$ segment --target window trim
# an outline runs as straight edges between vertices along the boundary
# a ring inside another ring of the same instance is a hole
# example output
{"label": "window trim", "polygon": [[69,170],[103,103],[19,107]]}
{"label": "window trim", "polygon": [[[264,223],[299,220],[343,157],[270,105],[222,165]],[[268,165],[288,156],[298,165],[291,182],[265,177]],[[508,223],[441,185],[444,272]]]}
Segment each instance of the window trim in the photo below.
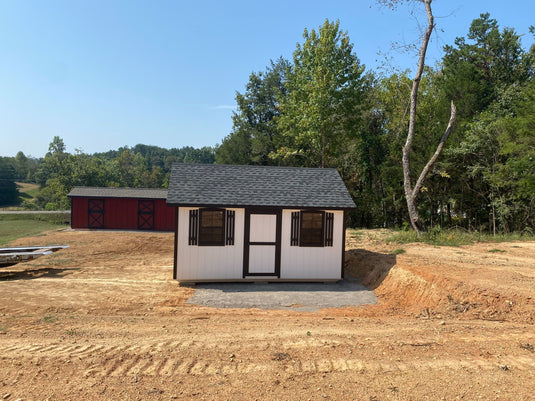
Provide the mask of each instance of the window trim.
{"label": "window trim", "polygon": [[[333,247],[334,243],[334,213],[330,211],[320,210],[316,210],[308,210],[292,211],[291,214],[290,237],[290,246],[307,247]],[[310,244],[312,243],[304,243],[302,239],[302,214],[307,213],[322,213],[322,228],[321,232],[322,238],[321,245],[318,243]]]}
{"label": "window trim", "polygon": [[[226,216],[226,209],[222,208],[200,208],[199,211],[198,236],[198,240],[197,242],[198,246],[225,246],[226,238],[225,222]],[[221,222],[220,237],[219,241],[209,241],[203,238],[203,225],[202,227],[203,214],[206,212],[213,212],[215,211],[222,212]]]}

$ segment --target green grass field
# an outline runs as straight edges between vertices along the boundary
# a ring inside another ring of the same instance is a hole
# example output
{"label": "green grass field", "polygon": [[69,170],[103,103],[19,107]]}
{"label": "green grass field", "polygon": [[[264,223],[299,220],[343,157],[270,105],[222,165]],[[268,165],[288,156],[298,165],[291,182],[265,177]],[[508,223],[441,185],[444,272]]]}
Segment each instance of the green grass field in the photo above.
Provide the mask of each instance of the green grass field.
{"label": "green grass field", "polygon": [[16,182],[17,188],[20,194],[20,197],[24,199],[30,199],[35,197],[38,193],[40,189],[39,184],[29,183]]}
{"label": "green grass field", "polygon": [[419,235],[414,230],[404,231],[392,231],[392,235],[386,239],[387,244],[391,242],[401,244],[408,243],[421,242],[438,246],[456,246],[467,245],[479,242],[495,242],[493,243],[516,241],[531,241],[535,240],[535,236],[531,232],[521,233],[513,233],[493,235],[489,233],[472,232],[456,229],[451,230],[436,228],[430,230],[426,233]]}
{"label": "green grass field", "polygon": [[[366,242],[368,241],[398,244],[420,243],[425,243],[437,246],[457,246],[468,245],[480,242],[495,243],[517,241],[535,241],[535,236],[530,232],[501,234],[493,235],[488,233],[474,232],[458,229],[441,229],[437,227],[431,229],[426,233],[419,235],[414,230],[372,229],[357,229],[347,228],[346,236],[357,242]],[[399,254],[405,252],[401,247],[392,252]]]}
{"label": "green grass field", "polygon": [[67,214],[51,214],[47,215],[43,214],[31,214],[10,215],[0,215],[0,247],[18,238],[37,235],[45,231],[54,230],[68,227],[70,216]]}

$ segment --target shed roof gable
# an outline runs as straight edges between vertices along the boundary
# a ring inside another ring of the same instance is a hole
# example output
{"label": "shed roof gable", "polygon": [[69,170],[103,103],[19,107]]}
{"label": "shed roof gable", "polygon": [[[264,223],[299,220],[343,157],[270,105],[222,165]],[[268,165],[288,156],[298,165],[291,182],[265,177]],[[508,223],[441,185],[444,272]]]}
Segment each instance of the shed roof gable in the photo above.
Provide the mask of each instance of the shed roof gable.
{"label": "shed roof gable", "polygon": [[233,165],[201,164],[187,164],[175,163],[172,168],[169,184],[167,203],[171,205],[184,206],[233,206],[305,208],[329,208],[350,209],[356,207],[349,193],[336,169],[305,168],[265,166]]}

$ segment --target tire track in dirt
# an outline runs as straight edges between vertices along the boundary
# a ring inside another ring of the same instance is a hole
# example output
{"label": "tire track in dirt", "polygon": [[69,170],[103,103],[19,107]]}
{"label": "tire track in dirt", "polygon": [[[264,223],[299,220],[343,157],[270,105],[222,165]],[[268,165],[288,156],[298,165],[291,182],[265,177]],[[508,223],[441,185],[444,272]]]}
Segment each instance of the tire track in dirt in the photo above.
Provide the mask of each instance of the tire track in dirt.
{"label": "tire track in dirt", "polygon": [[[535,371],[534,287],[535,265],[532,255],[535,243],[481,244],[457,248],[387,243],[363,231],[346,249],[347,272],[370,278],[383,302],[371,309],[345,308],[321,311],[314,314],[289,311],[229,310],[184,305],[195,289],[178,285],[171,277],[173,234],[74,232],[49,234],[46,241],[72,245],[65,253],[71,260],[45,267],[26,265],[12,269],[15,279],[0,280],[0,388],[12,398],[37,399],[170,399],[176,387],[178,398],[230,399],[238,393],[244,399],[319,399],[328,395],[333,399],[456,399],[527,399],[533,396],[533,375]],[[21,239],[18,245],[30,245],[36,238]],[[401,245],[406,252],[395,256],[391,253]],[[308,390],[323,387],[315,396]],[[461,313],[456,306],[470,307]],[[165,396],[155,390],[166,389]]]}
{"label": "tire track in dirt", "polygon": [[[391,361],[350,358],[320,358],[261,361],[239,360],[232,357],[214,361],[213,355],[208,358],[183,356],[178,348],[172,348],[176,341],[142,345],[140,346],[69,345],[54,344],[0,347],[1,359],[8,360],[12,358],[34,360],[38,358],[41,364],[46,366],[47,362],[66,362],[74,358],[84,371],[84,377],[94,376],[115,377],[144,375],[151,376],[178,376],[182,375],[203,376],[219,374],[228,375],[247,373],[278,372],[282,371],[294,375],[336,372],[363,372],[382,373],[391,372],[395,373],[419,370],[470,370],[474,371],[495,369],[527,371],[535,369],[535,358],[521,355],[511,355],[489,359],[473,357],[461,360],[450,358],[431,360],[404,361],[400,359]],[[254,353],[244,352],[245,355]]]}

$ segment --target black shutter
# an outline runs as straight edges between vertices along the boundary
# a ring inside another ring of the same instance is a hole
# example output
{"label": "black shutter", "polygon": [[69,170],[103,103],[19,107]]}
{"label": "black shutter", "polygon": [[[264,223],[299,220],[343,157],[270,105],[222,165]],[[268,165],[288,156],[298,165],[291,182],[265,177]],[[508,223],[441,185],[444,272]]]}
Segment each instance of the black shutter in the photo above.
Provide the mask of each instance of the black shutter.
{"label": "black shutter", "polygon": [[290,245],[293,246],[299,246],[299,229],[300,225],[299,224],[300,212],[292,212],[291,215],[291,241]]}
{"label": "black shutter", "polygon": [[227,210],[226,213],[226,242],[225,240],[226,245],[234,245],[235,217],[235,211],[229,210]]}
{"label": "black shutter", "polygon": [[189,211],[189,234],[188,245],[198,245],[198,233],[199,219],[198,217],[199,213],[198,209],[194,209]]}
{"label": "black shutter", "polygon": [[324,246],[333,246],[333,235],[334,217],[334,213],[329,212],[325,212],[325,236],[324,234],[325,241]]}

